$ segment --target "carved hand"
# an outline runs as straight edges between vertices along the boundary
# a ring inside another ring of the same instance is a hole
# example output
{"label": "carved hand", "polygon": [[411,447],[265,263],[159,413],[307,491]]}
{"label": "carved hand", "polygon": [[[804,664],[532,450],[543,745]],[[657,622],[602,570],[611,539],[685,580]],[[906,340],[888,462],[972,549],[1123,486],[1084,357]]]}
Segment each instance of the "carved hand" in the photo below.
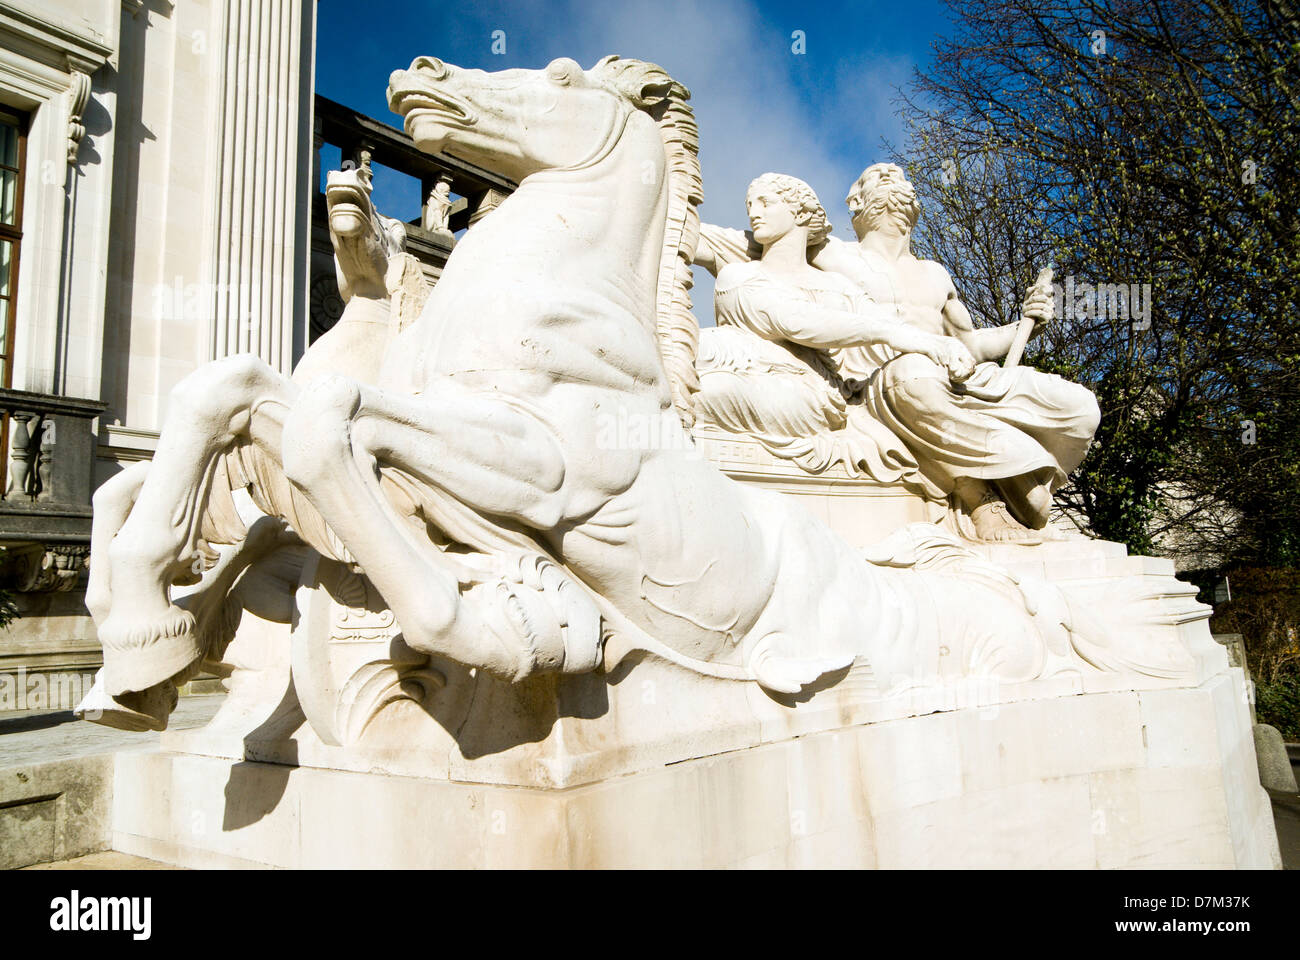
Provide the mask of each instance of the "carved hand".
{"label": "carved hand", "polygon": [[963,382],[975,372],[976,360],[967,347],[958,339],[946,336],[937,338],[938,346],[930,355],[935,362],[946,368],[952,382]]}
{"label": "carved hand", "polygon": [[1054,305],[1053,292],[1050,285],[1034,284],[1027,288],[1022,306],[1022,315],[1034,320],[1034,326],[1030,336],[1038,336],[1054,316]]}
{"label": "carved hand", "polygon": [[946,369],[952,382],[961,382],[967,379],[973,374],[976,364],[976,360],[967,347],[959,340],[953,337],[933,335],[917,332],[919,342],[910,352],[917,352],[926,355],[938,365]]}
{"label": "carved hand", "polygon": [[888,345],[903,353],[918,353],[928,357],[939,366],[945,368],[952,382],[960,382],[969,378],[974,371],[977,362],[968,348],[958,338],[927,333],[905,324],[900,324],[893,329],[885,340]]}

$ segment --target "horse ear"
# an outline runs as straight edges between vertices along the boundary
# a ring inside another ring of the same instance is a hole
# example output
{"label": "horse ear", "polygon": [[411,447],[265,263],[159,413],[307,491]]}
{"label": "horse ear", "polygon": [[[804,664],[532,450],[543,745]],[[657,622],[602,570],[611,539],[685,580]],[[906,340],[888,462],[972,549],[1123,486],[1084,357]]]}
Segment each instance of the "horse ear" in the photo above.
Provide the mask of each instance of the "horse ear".
{"label": "horse ear", "polygon": [[644,108],[651,108],[669,100],[674,85],[672,81],[661,83],[647,83],[642,89],[640,96],[642,101],[640,105]]}
{"label": "horse ear", "polygon": [[592,73],[603,74],[639,109],[649,110],[674,95],[680,99],[689,99],[690,93],[685,87],[673,79],[660,66],[636,60],[623,60],[615,54],[603,58],[592,68]]}

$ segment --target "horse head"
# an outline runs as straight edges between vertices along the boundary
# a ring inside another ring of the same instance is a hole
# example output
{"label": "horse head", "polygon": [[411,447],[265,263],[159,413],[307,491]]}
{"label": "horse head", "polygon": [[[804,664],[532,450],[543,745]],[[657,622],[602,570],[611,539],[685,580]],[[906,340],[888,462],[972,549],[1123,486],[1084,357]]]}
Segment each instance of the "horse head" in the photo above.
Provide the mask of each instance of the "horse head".
{"label": "horse head", "polygon": [[[687,102],[691,93],[656,64],[607,55],[588,71],[569,58],[556,59],[542,70],[511,69],[493,72],[455,67],[431,57],[417,57],[408,69],[392,73],[388,90],[389,108],[403,116],[405,129],[422,152],[447,154],[515,179],[521,186],[494,217],[510,207],[523,224],[534,212],[518,198],[552,189],[569,177],[532,177],[541,172],[608,170],[617,181],[606,193],[618,202],[574,205],[564,212],[571,238],[601,237],[601,243],[587,245],[613,264],[620,243],[627,263],[652,261],[643,272],[654,300],[653,322],[675,403],[685,424],[692,423],[691,396],[699,387],[693,363],[699,330],[690,310],[691,269],[699,225],[696,208],[702,199],[696,120]],[[571,257],[557,248],[551,236],[545,239],[554,256]],[[582,214],[604,222],[578,225]]]}
{"label": "horse head", "polygon": [[558,58],[542,70],[514,69],[493,72],[455,67],[433,57],[417,57],[408,69],[392,73],[387,94],[390,108],[404,117],[406,131],[422,151],[452,155],[519,180],[542,170],[579,168],[603,155],[620,138],[630,116],[639,110],[651,114],[672,95],[684,100],[690,94],[656,65],[608,56],[587,72],[570,58]]}
{"label": "horse head", "polygon": [[400,221],[379,215],[371,201],[372,180],[370,170],[363,165],[329,172],[327,178],[326,199],[330,232],[335,253],[337,282],[340,294],[345,302],[357,295],[367,299],[383,299],[391,295],[389,272],[404,253],[406,234],[404,225]]}

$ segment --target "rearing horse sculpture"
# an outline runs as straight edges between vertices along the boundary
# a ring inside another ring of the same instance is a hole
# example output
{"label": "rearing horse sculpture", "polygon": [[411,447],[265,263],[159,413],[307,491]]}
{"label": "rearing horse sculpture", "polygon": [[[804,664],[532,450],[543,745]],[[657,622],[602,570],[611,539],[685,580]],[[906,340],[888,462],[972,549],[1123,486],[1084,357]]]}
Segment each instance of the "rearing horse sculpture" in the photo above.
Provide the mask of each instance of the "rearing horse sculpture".
{"label": "rearing horse sculpture", "polygon": [[[171,685],[204,655],[190,612],[170,600],[169,586],[185,578],[228,506],[231,476],[266,513],[284,518],[317,551],[360,566],[390,606],[409,646],[516,680],[540,670],[590,671],[642,648],[701,672],[788,692],[862,655],[881,682],[982,672],[1010,680],[1038,677],[1056,658],[1079,667],[1081,647],[1061,639],[1063,600],[1035,619],[1013,582],[932,531],[914,535],[911,556],[873,564],[786,498],[735,483],[691,451],[687,435],[695,334],[686,299],[700,197],[695,127],[685,89],[654,64],[608,57],[588,71],[559,58],[543,70],[466,71],[423,56],[391,77],[388,99],[421,150],[445,153],[512,176],[520,188],[460,241],[420,318],[393,341],[376,387],[334,374],[300,387],[251,356],[234,357],[204,366],[176,389],[151,469],[131,508],[98,515],[93,566],[108,565],[97,604],[105,692],[127,707],[165,721]],[[682,441],[631,450],[601,447],[603,417],[657,425],[646,433],[662,438],[665,417]]]}

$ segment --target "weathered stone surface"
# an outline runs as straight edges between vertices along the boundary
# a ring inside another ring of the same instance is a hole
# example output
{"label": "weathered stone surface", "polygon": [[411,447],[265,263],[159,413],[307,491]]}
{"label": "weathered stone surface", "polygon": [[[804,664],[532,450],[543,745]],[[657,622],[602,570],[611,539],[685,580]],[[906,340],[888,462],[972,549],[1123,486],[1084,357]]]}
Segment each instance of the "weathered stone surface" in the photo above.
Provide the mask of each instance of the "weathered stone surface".
{"label": "weathered stone surface", "polygon": [[1291,762],[1282,735],[1275,727],[1265,724],[1256,724],[1253,729],[1255,750],[1258,763],[1260,783],[1267,789],[1295,793],[1299,789]]}
{"label": "weathered stone surface", "polygon": [[113,755],[97,755],[0,769],[0,869],[10,869],[36,863],[60,860],[110,848]]}

